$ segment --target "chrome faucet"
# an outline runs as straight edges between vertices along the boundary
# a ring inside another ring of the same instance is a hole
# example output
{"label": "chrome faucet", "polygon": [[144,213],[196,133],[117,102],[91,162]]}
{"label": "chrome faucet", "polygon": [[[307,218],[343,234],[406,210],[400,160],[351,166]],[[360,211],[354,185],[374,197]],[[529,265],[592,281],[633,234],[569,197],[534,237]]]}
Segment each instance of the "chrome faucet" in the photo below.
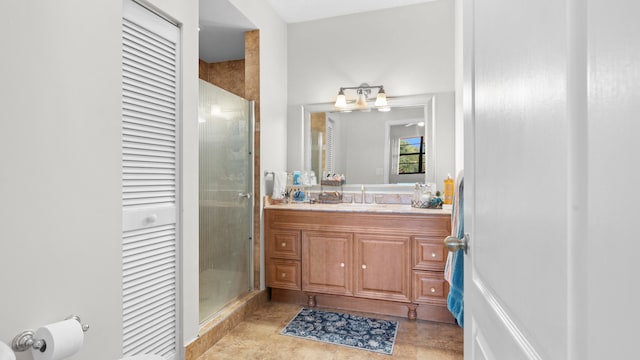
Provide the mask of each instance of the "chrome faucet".
{"label": "chrome faucet", "polygon": [[363,185],[361,185],[361,203],[364,204],[365,204],[365,199],[366,195],[365,186]]}

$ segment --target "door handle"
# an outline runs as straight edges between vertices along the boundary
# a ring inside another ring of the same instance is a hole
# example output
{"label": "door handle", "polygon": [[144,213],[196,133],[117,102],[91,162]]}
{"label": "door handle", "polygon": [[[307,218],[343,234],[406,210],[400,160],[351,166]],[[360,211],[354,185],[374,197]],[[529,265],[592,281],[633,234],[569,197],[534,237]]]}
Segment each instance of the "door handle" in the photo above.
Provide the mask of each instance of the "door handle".
{"label": "door handle", "polygon": [[469,239],[468,234],[465,234],[462,240],[454,236],[449,236],[444,239],[444,243],[445,245],[449,250],[454,252],[460,249],[463,249],[465,254],[467,253],[468,247],[468,243]]}
{"label": "door handle", "polygon": [[252,198],[251,197],[251,193],[239,193],[238,196],[241,197],[248,199]]}

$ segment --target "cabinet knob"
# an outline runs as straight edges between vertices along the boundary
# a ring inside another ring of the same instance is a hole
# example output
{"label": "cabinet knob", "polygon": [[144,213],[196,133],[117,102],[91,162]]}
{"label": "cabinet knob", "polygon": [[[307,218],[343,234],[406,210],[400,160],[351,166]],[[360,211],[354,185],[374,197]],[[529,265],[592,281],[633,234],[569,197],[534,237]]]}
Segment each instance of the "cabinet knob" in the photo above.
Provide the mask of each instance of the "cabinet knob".
{"label": "cabinet knob", "polygon": [[344,263],[340,263],[340,267],[344,268],[345,266],[345,264]]}
{"label": "cabinet knob", "polygon": [[435,293],[436,289],[435,291],[435,288],[431,287],[433,288],[430,289],[431,293]]}
{"label": "cabinet knob", "polygon": [[286,276],[286,273],[282,273],[281,276],[283,278],[287,277]]}
{"label": "cabinet knob", "polygon": [[435,258],[437,256],[435,255],[437,254],[433,253],[431,254],[432,258]]}
{"label": "cabinet knob", "polygon": [[366,264],[363,264],[362,267],[362,269],[366,269],[367,268]]}
{"label": "cabinet knob", "polygon": [[282,242],[281,245],[282,247],[286,247],[286,242]]}

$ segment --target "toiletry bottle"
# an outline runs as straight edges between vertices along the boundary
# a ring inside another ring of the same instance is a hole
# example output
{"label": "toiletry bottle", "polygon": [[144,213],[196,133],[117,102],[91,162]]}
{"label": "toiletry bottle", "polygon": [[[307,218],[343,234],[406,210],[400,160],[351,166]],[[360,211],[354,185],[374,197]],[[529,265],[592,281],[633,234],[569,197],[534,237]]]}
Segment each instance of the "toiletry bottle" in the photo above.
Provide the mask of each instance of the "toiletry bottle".
{"label": "toiletry bottle", "polygon": [[454,190],[454,181],[451,177],[449,173],[446,180],[445,178],[444,182],[444,196],[443,203],[446,204],[452,204],[453,200]]}

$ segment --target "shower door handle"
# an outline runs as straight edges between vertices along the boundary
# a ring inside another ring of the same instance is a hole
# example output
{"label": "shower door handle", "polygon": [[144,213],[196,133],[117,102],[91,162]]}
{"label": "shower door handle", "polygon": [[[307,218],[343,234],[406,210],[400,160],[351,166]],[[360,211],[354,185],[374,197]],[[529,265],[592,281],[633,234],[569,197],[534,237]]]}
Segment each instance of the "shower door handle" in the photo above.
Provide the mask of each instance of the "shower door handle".
{"label": "shower door handle", "polygon": [[251,193],[239,193],[238,196],[241,197],[248,199],[252,198],[251,197]]}

